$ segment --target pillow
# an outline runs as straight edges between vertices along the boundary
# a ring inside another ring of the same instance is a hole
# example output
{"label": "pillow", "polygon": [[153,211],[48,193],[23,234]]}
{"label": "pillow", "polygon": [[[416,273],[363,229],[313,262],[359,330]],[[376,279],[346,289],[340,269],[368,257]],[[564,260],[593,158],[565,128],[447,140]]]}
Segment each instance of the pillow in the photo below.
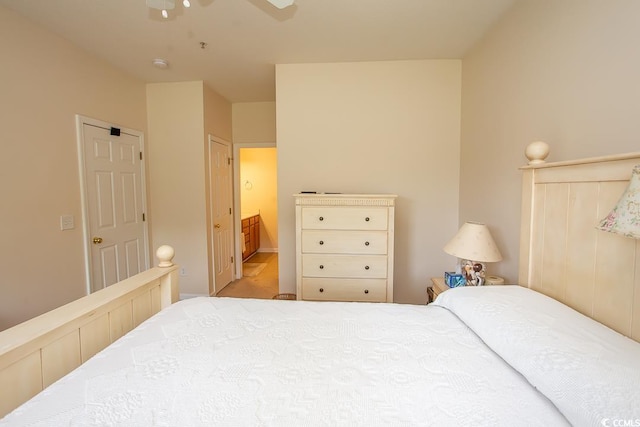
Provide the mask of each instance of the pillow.
{"label": "pillow", "polygon": [[546,396],[572,424],[577,426],[596,425],[606,425],[614,420],[623,420],[640,425],[640,344],[581,314],[560,302],[527,288],[515,285],[509,286],[464,287],[452,289],[439,295],[434,303],[450,310],[469,326],[488,346],[528,380],[530,384]]}
{"label": "pillow", "polygon": [[611,232],[634,238],[640,238],[640,165],[636,165],[633,169],[629,185],[613,209],[599,224],[596,228],[604,231]]}

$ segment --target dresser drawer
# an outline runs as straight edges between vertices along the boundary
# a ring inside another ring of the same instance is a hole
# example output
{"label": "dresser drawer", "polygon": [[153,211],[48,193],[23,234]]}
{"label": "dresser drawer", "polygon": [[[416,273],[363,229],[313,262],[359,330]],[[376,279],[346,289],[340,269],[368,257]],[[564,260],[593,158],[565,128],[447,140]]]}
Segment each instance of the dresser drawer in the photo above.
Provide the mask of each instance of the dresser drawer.
{"label": "dresser drawer", "polygon": [[383,255],[387,253],[387,231],[348,231],[326,230],[306,230],[302,232],[302,253],[326,253],[349,254],[381,254]]}
{"label": "dresser drawer", "polygon": [[347,230],[387,230],[388,226],[388,208],[362,207],[304,207],[301,212],[302,220],[301,229],[324,229]]}
{"label": "dresser drawer", "polygon": [[321,278],[302,278],[302,298],[306,300],[356,301],[383,302],[387,300],[386,291],[387,281],[384,279],[343,279]]}
{"label": "dresser drawer", "polygon": [[350,255],[318,254],[302,254],[302,277],[323,277],[346,278],[387,278],[387,257],[383,255]]}

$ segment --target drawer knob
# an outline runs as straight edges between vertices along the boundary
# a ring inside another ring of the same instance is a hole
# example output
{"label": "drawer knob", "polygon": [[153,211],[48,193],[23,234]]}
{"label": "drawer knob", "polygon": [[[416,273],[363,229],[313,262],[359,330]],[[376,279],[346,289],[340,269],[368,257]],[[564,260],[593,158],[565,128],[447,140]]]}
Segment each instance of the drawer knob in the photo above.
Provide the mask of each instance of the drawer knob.
{"label": "drawer knob", "polygon": [[366,216],[365,221],[369,222],[371,220],[369,219],[371,218],[367,217]]}
{"label": "drawer knob", "polygon": [[369,292],[368,288],[367,290],[366,288],[364,291],[365,294],[368,294]]}
{"label": "drawer knob", "polygon": [[320,287],[319,292],[323,293],[321,292],[324,292],[324,290],[325,289],[321,288]]}
{"label": "drawer knob", "polygon": [[320,269],[324,269],[324,265],[320,265],[319,267]]}
{"label": "drawer knob", "polygon": [[365,270],[369,270],[371,268],[368,266],[369,265],[365,266]]}
{"label": "drawer knob", "polygon": [[367,240],[365,243],[365,246],[369,246],[370,244]]}
{"label": "drawer knob", "polygon": [[325,242],[321,240],[320,242],[319,240],[319,245],[323,245],[324,243]]}
{"label": "drawer knob", "polygon": [[323,221],[324,219],[321,215],[319,218],[319,221]]}

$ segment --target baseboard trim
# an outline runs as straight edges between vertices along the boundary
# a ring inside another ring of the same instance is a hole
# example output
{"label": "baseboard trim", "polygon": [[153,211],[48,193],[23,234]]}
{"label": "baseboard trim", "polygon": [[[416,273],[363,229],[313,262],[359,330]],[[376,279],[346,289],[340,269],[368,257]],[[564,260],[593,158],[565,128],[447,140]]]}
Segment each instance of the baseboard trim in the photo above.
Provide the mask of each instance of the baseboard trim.
{"label": "baseboard trim", "polygon": [[194,298],[199,297],[207,297],[210,295],[204,294],[198,294],[184,293],[180,293],[179,295],[179,299],[182,300]]}

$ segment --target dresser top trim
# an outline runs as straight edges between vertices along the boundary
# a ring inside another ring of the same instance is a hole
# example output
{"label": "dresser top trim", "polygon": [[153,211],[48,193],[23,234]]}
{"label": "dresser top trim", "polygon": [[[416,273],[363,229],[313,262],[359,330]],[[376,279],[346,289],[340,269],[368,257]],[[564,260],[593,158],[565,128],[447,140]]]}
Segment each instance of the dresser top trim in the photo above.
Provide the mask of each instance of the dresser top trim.
{"label": "dresser top trim", "polygon": [[327,194],[305,193],[303,194],[294,194],[295,204],[303,206],[395,206],[395,199],[399,196],[392,194]]}

